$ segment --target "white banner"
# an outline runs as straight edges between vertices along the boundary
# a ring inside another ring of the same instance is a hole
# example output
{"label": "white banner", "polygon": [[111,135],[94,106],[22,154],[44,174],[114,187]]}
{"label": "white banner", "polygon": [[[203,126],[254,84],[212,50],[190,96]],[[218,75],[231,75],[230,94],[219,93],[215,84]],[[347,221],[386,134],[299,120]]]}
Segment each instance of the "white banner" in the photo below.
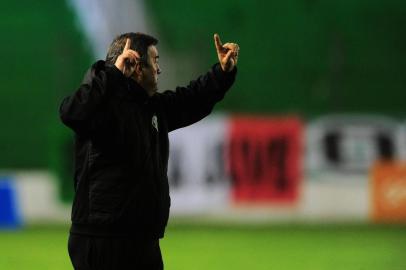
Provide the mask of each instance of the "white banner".
{"label": "white banner", "polygon": [[230,180],[226,175],[225,170],[225,143],[226,133],[228,129],[227,120],[226,116],[216,116],[204,120],[189,127],[174,131],[170,135],[170,157],[168,171],[172,203],[171,211],[175,213],[199,213],[224,209],[228,207],[229,202]]}
{"label": "white banner", "polygon": [[387,159],[396,159],[400,157],[398,129],[398,123],[392,119],[386,117],[357,115],[334,115],[323,117],[312,122],[307,126],[306,145],[306,156],[305,158],[308,171],[321,171],[325,170],[340,171],[346,173],[367,173],[373,163],[378,160]]}

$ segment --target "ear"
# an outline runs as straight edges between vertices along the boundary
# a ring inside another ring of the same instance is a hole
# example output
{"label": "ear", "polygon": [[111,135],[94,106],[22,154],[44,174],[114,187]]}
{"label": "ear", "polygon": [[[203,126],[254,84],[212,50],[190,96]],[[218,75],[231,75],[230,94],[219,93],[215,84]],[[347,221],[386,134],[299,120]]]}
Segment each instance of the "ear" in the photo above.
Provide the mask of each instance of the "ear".
{"label": "ear", "polygon": [[136,63],[135,67],[135,71],[134,71],[137,75],[141,75],[142,73],[142,68],[141,63],[137,62],[139,63]]}

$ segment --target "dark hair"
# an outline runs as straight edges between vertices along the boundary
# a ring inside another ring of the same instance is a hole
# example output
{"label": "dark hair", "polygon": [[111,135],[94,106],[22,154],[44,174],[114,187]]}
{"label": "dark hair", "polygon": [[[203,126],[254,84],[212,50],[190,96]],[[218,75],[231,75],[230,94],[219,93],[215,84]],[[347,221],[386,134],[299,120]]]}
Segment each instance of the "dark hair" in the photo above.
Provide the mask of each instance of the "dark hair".
{"label": "dark hair", "polygon": [[118,56],[121,55],[123,50],[126,43],[127,38],[130,38],[131,42],[130,49],[137,51],[140,56],[140,62],[144,64],[144,65],[148,65],[148,47],[152,45],[157,45],[158,41],[157,39],[149,35],[142,33],[136,32],[138,33],[129,32],[131,33],[125,33],[120,35],[113,40],[109,48],[106,58],[106,63],[110,64],[114,64],[116,61]]}

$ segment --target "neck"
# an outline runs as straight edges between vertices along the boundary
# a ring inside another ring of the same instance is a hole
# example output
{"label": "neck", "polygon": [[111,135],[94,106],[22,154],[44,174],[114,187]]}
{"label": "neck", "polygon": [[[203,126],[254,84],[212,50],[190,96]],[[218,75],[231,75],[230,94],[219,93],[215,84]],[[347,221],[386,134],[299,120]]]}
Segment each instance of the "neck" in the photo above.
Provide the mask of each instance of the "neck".
{"label": "neck", "polygon": [[148,95],[149,97],[150,95],[150,97],[154,95],[155,91],[150,91],[146,90],[146,91]]}
{"label": "neck", "polygon": [[143,81],[138,78],[131,78],[136,82],[137,82],[138,85],[142,87],[141,88],[147,93],[147,95],[151,97],[156,91],[152,90],[154,89],[149,89],[143,82]]}

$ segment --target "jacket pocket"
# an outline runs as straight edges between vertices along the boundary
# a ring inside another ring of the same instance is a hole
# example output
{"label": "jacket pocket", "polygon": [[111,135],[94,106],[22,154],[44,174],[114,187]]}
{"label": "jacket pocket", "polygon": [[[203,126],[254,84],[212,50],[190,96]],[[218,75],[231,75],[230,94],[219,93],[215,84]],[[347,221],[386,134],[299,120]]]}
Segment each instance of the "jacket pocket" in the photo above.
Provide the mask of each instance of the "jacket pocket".
{"label": "jacket pocket", "polygon": [[122,174],[122,169],[118,166],[109,165],[105,164],[102,169],[95,170],[96,166],[95,165],[89,177],[89,206],[90,218],[91,220],[103,223],[105,222],[109,223],[117,219],[117,216],[120,216],[126,204],[126,198],[128,198],[129,187],[128,182]]}

